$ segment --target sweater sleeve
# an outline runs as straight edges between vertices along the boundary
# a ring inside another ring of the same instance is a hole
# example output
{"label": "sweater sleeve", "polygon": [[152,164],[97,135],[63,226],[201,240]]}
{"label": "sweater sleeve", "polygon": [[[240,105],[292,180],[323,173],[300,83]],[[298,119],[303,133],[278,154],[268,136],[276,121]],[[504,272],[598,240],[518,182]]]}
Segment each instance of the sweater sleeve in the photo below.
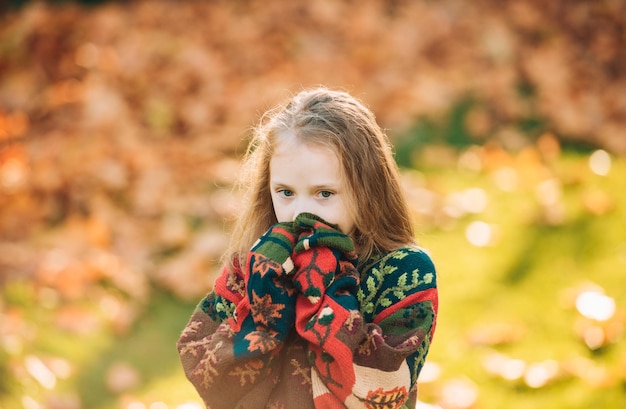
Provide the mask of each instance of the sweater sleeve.
{"label": "sweater sleeve", "polygon": [[[261,402],[266,402],[273,387],[279,372],[277,352],[282,343],[273,333],[242,324],[241,320],[249,318],[250,302],[244,274],[236,263],[234,269],[226,267],[215,282],[213,291],[204,298],[197,306],[178,341],[177,346],[184,372],[207,406],[213,409],[231,409],[240,405],[253,407]],[[236,315],[240,315],[240,320],[235,319]]]}
{"label": "sweater sleeve", "polygon": [[[321,299],[313,309],[306,297],[299,297],[296,307],[296,326],[299,334],[309,342],[309,358],[314,369],[312,373],[313,389],[316,407],[334,407],[341,405],[350,408],[400,408],[415,404],[417,378],[426,358],[435,328],[438,298],[434,265],[426,253],[416,248],[403,248],[387,255],[362,272],[360,282],[339,276],[329,285]],[[301,317],[305,310],[308,317]]]}

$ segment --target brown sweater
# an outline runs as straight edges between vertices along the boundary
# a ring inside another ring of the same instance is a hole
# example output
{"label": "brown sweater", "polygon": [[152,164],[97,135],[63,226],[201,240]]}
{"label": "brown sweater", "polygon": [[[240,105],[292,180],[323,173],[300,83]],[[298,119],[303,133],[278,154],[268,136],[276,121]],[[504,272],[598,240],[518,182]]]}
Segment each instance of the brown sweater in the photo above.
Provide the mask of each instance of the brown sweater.
{"label": "brown sweater", "polygon": [[274,244],[294,243],[290,231],[276,229],[251,250],[245,269],[227,267],[216,281],[213,291],[199,303],[177,344],[185,373],[209,409],[403,408],[416,407],[417,379],[426,358],[435,329],[438,303],[435,269],[428,255],[416,247],[407,247],[373,257],[356,270],[354,260],[332,243],[335,237],[319,239],[317,247],[291,253],[296,273],[285,272],[284,266],[290,265],[289,248],[281,257]]}

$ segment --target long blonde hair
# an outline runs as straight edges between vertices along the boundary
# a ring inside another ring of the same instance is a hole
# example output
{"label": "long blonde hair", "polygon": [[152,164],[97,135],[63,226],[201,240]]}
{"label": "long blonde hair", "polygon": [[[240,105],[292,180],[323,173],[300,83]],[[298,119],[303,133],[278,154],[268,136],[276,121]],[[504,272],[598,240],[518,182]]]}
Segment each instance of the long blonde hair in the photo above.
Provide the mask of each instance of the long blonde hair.
{"label": "long blonde hair", "polygon": [[301,142],[323,144],[333,149],[337,154],[342,165],[342,175],[348,187],[348,201],[355,223],[354,237],[361,261],[365,261],[376,251],[389,251],[415,242],[408,209],[398,177],[398,169],[393,157],[389,140],[377,123],[372,112],[348,93],[324,88],[316,88],[300,92],[285,103],[267,112],[255,129],[244,159],[244,169],[240,183],[245,192],[243,205],[234,223],[229,251],[225,254],[226,261],[231,262],[237,257],[242,264],[251,246],[267,229],[277,222],[273,207],[269,186],[270,171],[269,166],[276,139],[287,132],[293,133]]}

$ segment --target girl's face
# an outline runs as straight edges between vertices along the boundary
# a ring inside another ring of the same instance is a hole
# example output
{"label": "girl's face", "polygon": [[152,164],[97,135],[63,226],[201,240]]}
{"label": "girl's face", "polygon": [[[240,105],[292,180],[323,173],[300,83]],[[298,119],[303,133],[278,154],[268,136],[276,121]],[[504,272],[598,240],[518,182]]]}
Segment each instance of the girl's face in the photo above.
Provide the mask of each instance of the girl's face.
{"label": "girl's face", "polygon": [[308,144],[298,141],[294,136],[282,136],[277,139],[275,149],[270,162],[270,188],[274,211],[279,223],[293,221],[297,215],[303,212],[312,213],[331,223],[338,225],[342,232],[349,235],[354,227],[354,219],[348,210],[347,199],[347,187],[341,175],[340,161],[333,150],[320,144]]}

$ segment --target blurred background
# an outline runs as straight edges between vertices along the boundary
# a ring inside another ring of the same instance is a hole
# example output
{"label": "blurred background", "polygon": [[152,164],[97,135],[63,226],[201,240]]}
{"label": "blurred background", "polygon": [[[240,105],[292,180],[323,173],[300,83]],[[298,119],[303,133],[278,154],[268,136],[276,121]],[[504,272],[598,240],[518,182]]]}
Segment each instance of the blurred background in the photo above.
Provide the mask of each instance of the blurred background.
{"label": "blurred background", "polygon": [[624,0],[412,1],[408,0],[314,1],[173,1],[3,1],[0,6],[0,407],[6,409],[196,409],[202,406],[180,369],[175,343],[195,305],[212,286],[240,198],[233,187],[250,130],[264,111],[300,89],[321,84],[347,91],[366,102],[392,139],[421,245],[429,249],[438,268],[441,303],[438,330],[420,381],[420,409],[581,408],[618,408],[626,401],[626,284],[626,10]]}

